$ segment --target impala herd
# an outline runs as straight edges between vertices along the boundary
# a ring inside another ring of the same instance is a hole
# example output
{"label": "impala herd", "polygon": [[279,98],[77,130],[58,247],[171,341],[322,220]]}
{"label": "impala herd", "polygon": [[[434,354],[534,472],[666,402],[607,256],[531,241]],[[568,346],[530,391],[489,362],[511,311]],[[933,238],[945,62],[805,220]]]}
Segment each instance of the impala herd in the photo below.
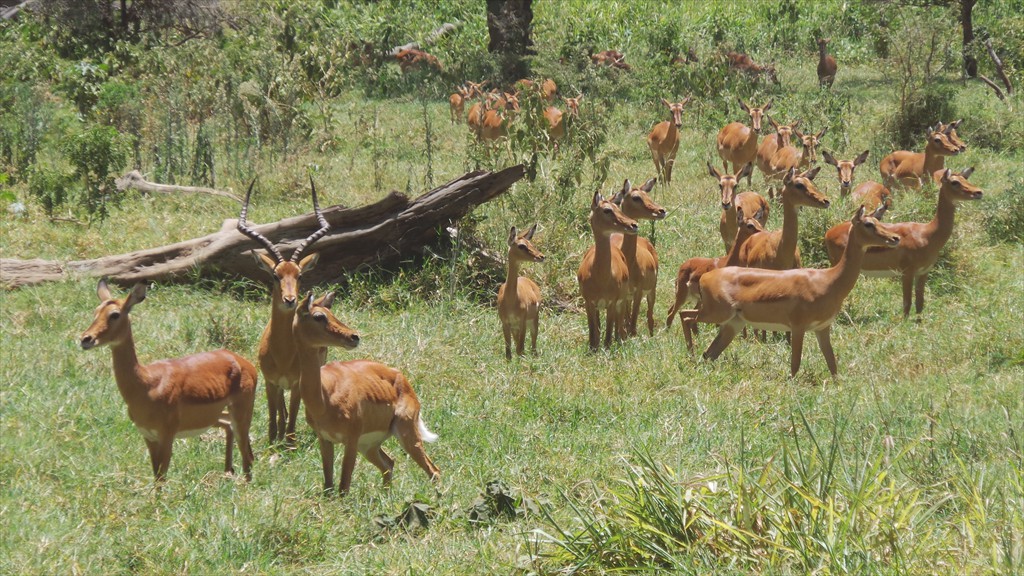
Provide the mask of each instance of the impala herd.
{"label": "impala herd", "polygon": [[[841,196],[850,196],[858,211],[826,232],[825,243],[832,268],[802,269],[798,244],[800,207],[828,209],[831,201],[815,185],[817,150],[826,131],[801,133],[798,120],[786,125],[769,116],[772,100],[756,108],[740,100],[745,119],[727,124],[717,133],[716,146],[722,170],[707,162],[707,173],[717,181],[721,194],[720,233],[726,254],[715,258],[693,257],[680,264],[666,328],[679,316],[690,352],[699,323],[716,324],[719,331],[702,356],[715,360],[745,328],[788,332],[791,346],[790,375],[799,371],[804,335],[813,331],[831,374],[839,372],[830,338],[831,326],[859,276],[898,276],[902,279],[904,319],[909,316],[912,298],[918,315],[923,311],[926,277],[952,233],[956,204],[982,197],[982,191],[968,181],[973,167],[958,173],[945,167],[944,159],[967,149],[956,133],[961,121],[930,126],[923,152],[895,151],[880,160],[881,182],[867,181],[854,187],[854,172],[868,160],[867,149],[851,160],[839,160],[827,150],[820,152],[825,164],[835,167]],[[249,226],[246,219],[254,185],[249,185],[236,228],[265,250],[252,252],[256,264],[272,278],[270,316],[259,342],[258,363],[265,381],[270,442],[294,447],[300,403],[320,445],[325,491],[334,489],[334,444],[344,445],[339,494],[349,491],[357,452],[379,469],[388,484],[395,462],[380,446],[392,435],[433,481],[441,474],[422,447],[438,438],[425,427],[415,389],[399,370],[366,359],[326,363],[327,347],[357,348],[360,336],[331,313],[334,293],[301,295],[300,277],[319,263],[318,253],[303,253],[330,230],[310,179],[312,202],[319,228],[298,245],[287,261],[272,242]],[[154,475],[159,482],[166,477],[174,438],[191,435],[217,425],[226,431],[225,471],[232,472],[232,442],[237,443],[246,479],[250,479],[253,454],[249,438],[257,384],[256,367],[236,353],[220,350],[139,365],[128,313],[146,298],[146,285],[138,284],[123,298],[115,297],[101,279],[93,322],[80,338],[81,348],[111,347],[115,380],[131,419],[147,443]],[[655,335],[654,311],[659,263],[654,243],[639,234],[639,220],[663,220],[668,212],[651,195],[658,180],[670,186],[688,97],[674,103],[662,98],[669,119],[654,125],[646,139],[657,176],[636,187],[627,179],[611,198],[594,192],[588,213],[593,239],[576,272],[587,320],[589,350],[596,351],[605,348],[639,333],[644,299],[647,334]],[[570,128],[566,120],[579,117],[582,95],[563,99],[565,110],[555,105],[559,91],[553,81],[521,80],[512,92],[483,90],[484,83],[467,82],[449,97],[452,124],[464,121],[481,142],[494,142],[506,135],[509,118],[518,112],[520,90],[534,90],[543,103],[544,128],[555,150]],[[537,224],[524,231],[508,230],[507,277],[496,293],[506,359],[525,354],[527,333],[532,353],[536,354],[542,288],[521,273],[524,264],[545,262],[533,241]],[[916,189],[931,181],[939,186],[936,212],[931,222],[882,223],[896,186]],[[837,67],[821,39],[818,74],[822,86],[832,86]],[[750,188],[755,166],[764,175],[769,199],[753,191],[739,192],[744,178]],[[772,199],[783,213],[781,229],[766,229]],[[730,55],[734,66],[761,74],[767,69]],[[762,135],[766,121],[776,132]]]}

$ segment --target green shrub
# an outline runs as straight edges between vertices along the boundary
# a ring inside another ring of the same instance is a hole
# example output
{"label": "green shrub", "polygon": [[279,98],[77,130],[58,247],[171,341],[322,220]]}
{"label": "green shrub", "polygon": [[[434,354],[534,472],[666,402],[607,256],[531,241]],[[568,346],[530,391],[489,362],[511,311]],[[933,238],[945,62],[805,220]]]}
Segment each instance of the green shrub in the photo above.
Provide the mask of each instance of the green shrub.
{"label": "green shrub", "polygon": [[71,135],[63,141],[62,150],[74,169],[74,177],[84,185],[84,195],[75,202],[81,204],[88,214],[103,217],[107,214],[107,202],[112,199],[115,188],[114,178],[126,166],[130,148],[128,140],[113,127],[94,125],[77,134]]}
{"label": "green shrub", "polygon": [[71,167],[62,162],[49,162],[45,160],[34,163],[28,174],[28,187],[30,195],[39,201],[47,214],[52,216],[55,210],[68,202],[73,195],[73,187],[75,183],[74,172]]}
{"label": "green shrub", "polygon": [[987,195],[984,202],[985,217],[983,221],[988,238],[993,244],[998,243],[1024,244],[1024,179],[1018,172],[1011,187],[999,193]]}

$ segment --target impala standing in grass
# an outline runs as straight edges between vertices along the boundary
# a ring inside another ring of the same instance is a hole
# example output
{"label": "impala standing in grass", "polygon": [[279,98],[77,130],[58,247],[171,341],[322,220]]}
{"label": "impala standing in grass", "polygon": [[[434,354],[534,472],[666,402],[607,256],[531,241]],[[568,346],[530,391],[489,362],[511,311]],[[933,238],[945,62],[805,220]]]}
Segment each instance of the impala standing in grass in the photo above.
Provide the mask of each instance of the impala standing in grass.
{"label": "impala standing in grass", "polygon": [[505,283],[499,287],[497,299],[498,314],[502,325],[505,347],[505,354],[508,361],[512,358],[511,346],[514,339],[518,356],[524,354],[525,339],[528,329],[531,336],[531,348],[534,355],[537,351],[537,336],[539,320],[539,307],[541,300],[540,289],[533,280],[520,275],[520,266],[526,262],[544,262],[545,256],[534,247],[532,240],[537,225],[535,224],[520,235],[514,226],[510,229],[508,240],[507,275]]}

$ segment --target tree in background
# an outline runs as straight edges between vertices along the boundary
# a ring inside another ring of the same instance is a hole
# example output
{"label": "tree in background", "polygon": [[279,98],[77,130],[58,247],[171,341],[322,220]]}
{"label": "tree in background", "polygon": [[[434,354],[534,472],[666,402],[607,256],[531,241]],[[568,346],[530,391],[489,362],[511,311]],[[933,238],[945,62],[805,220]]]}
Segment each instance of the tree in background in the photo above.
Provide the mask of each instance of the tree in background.
{"label": "tree in background", "polygon": [[499,56],[502,67],[501,73],[503,82],[511,82],[529,76],[529,67],[524,57],[535,54],[531,37],[533,15],[532,0],[487,0],[487,22],[490,40],[488,46],[488,51]]}

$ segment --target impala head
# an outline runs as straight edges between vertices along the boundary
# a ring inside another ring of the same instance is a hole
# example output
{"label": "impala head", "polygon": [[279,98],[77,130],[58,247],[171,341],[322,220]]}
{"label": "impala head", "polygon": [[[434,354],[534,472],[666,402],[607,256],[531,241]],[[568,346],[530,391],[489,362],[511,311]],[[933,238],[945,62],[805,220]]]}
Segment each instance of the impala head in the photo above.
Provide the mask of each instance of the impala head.
{"label": "impala head", "polygon": [[748,163],[743,166],[738,174],[734,175],[728,173],[724,174],[720,173],[709,161],[707,165],[710,175],[718,180],[721,194],[721,205],[723,210],[729,210],[732,206],[736,192],[736,186],[744,177],[748,177],[751,173],[753,169],[753,164]]}
{"label": "impala head", "polygon": [[470,88],[465,85],[460,85],[457,89],[458,94],[464,98],[462,99],[468,99],[472,96],[473,92],[471,88]]}
{"label": "impala head", "polygon": [[769,117],[769,121],[776,131],[777,145],[779,148],[790,145],[792,139],[793,131],[801,124],[799,119],[788,125],[778,123],[773,118]]}
{"label": "impala head", "polygon": [[967,181],[975,168],[971,167],[959,173],[954,173],[950,169],[946,169],[943,173],[940,180],[940,194],[949,196],[953,200],[957,202],[969,200],[978,200],[982,198],[983,190]]}
{"label": "impala head", "polygon": [[636,220],[627,217],[615,203],[608,199],[603,198],[599,192],[595,192],[592,201],[592,205],[589,220],[592,228],[595,232],[606,236],[616,232],[633,235],[637,234],[639,229]]}
{"label": "impala head", "polygon": [[662,103],[669,108],[671,115],[671,122],[679,129],[682,125],[682,112],[687,103],[690,101],[691,97],[688,97],[677,103],[670,102],[662,97]]}
{"label": "impala head", "polygon": [[745,217],[742,207],[737,206],[737,210],[738,238],[742,240],[764,230],[763,226],[760,221],[763,217],[763,208],[759,209],[753,216]]}
{"label": "impala head", "polygon": [[508,256],[509,260],[516,260],[534,262],[544,262],[545,256],[532,244],[532,239],[538,224],[534,224],[533,226],[523,233],[517,233],[517,228],[513,225],[510,229],[508,240],[509,251]]}
{"label": "impala head", "polygon": [[246,218],[255,178],[248,188],[237,225],[239,231],[263,245],[269,255],[254,251],[252,253],[257,265],[268,272],[274,278],[273,291],[273,305],[284,311],[292,310],[296,307],[299,290],[299,279],[303,273],[313,269],[319,260],[319,253],[314,253],[302,258],[302,254],[306,248],[327,233],[329,226],[319,207],[315,185],[310,175],[314,212],[320,225],[319,229],[302,241],[289,260],[285,260],[271,241],[247,225]]}
{"label": "impala head", "polygon": [[894,247],[900,243],[901,237],[873,216],[865,214],[866,210],[862,204],[851,220],[850,242],[858,241],[863,249],[873,246]]}
{"label": "impala head", "polygon": [[816,148],[827,131],[827,127],[816,134],[805,134],[795,128],[796,123],[794,123],[793,133],[799,138],[801,146],[805,149],[804,152],[811,163],[816,162],[817,158]]}
{"label": "impala head", "polygon": [[772,101],[770,100],[763,106],[759,108],[752,108],[742,101],[743,100],[738,99],[741,108],[750,115],[751,122],[751,126],[755,133],[760,134],[762,126],[762,120],[766,112],[772,107]]}
{"label": "impala head", "polygon": [[837,160],[827,151],[823,150],[822,155],[825,163],[833,166],[837,169],[839,181],[841,186],[841,194],[845,195],[849,193],[851,188],[855,169],[866,161],[869,151],[865,150],[853,160],[847,161]]}
{"label": "impala head", "polygon": [[770,64],[762,67],[762,71],[765,75],[767,79],[771,82],[776,85],[782,85],[777,75],[776,69],[774,65]]}
{"label": "impala head", "polygon": [[952,141],[947,131],[954,131],[949,126],[945,126],[940,122],[929,129],[929,140],[926,146],[927,149],[940,156],[951,156],[956,155],[961,152],[960,146]]}
{"label": "impala head", "polygon": [[795,168],[791,168],[785,175],[783,181],[783,189],[781,193],[783,200],[797,206],[807,206],[817,208],[828,208],[830,204],[829,200],[814,185],[813,180],[820,170],[820,166],[798,174]]}
{"label": "impala head", "polygon": [[818,45],[820,49],[824,49],[830,41],[830,38],[821,38],[817,39],[817,45]]}
{"label": "impala head", "polygon": [[579,113],[579,105],[583,98],[583,94],[579,94],[576,98],[563,98],[567,108],[569,114],[574,117],[578,117]]}
{"label": "impala head", "polygon": [[961,123],[962,119],[953,122],[948,125],[944,125],[940,122],[937,127],[940,130],[947,136],[951,143],[958,147],[959,151],[962,152],[966,150],[967,146],[958,136],[956,130]]}
{"label": "impala head", "polygon": [[130,332],[130,323],[128,314],[133,306],[145,299],[147,287],[143,282],[135,285],[127,296],[119,299],[112,296],[105,279],[98,281],[97,293],[100,303],[94,313],[94,320],[87,330],[83,332],[79,340],[83,350],[88,350],[95,347],[120,343]]}
{"label": "impala head", "polygon": [[331,313],[330,308],[333,304],[334,298],[334,293],[330,292],[315,300],[311,291],[299,302],[293,322],[293,334],[296,340],[301,342],[305,345],[315,347],[338,347],[348,349],[353,349],[357,347],[360,341],[358,333],[341,322]]}
{"label": "impala head", "polygon": [[651,178],[639,188],[633,187],[628,179],[625,180],[622,189],[612,197],[612,202],[619,206],[624,215],[635,220],[660,220],[666,217],[666,210],[651,199],[649,194],[657,182],[657,178]]}

